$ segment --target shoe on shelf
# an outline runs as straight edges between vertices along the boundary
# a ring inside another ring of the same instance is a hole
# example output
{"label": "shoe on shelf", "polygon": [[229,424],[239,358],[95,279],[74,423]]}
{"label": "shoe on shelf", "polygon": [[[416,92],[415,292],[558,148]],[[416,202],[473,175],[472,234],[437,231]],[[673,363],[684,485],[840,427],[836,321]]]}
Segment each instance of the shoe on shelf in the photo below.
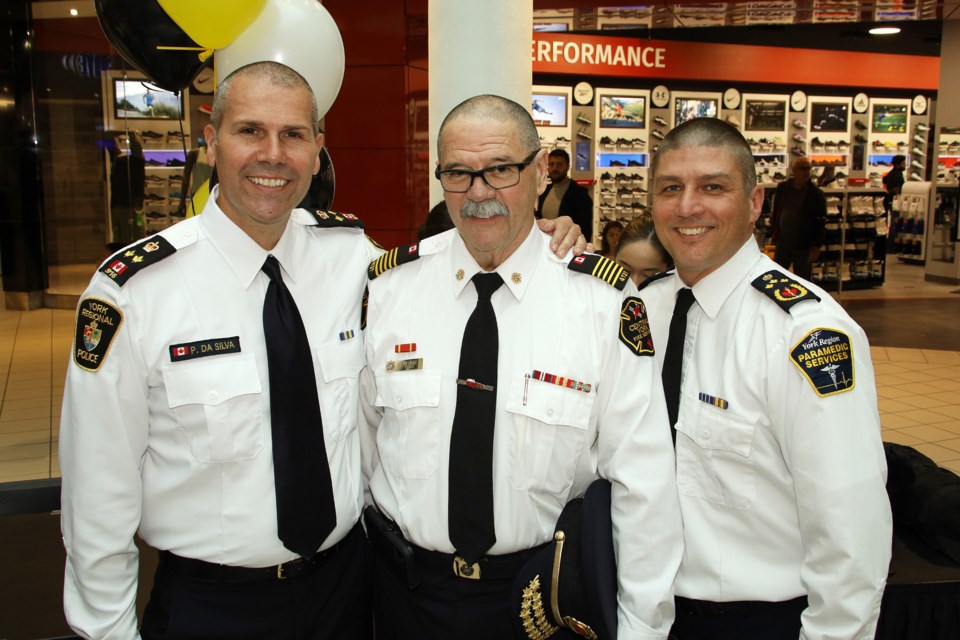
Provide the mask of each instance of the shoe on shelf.
{"label": "shoe on shelf", "polygon": [[636,160],[630,159],[632,160],[628,160],[627,166],[636,167],[643,167],[644,165],[640,162]]}
{"label": "shoe on shelf", "polygon": [[163,134],[149,130],[145,130],[141,132],[141,137],[145,139],[152,139],[157,140],[163,138]]}
{"label": "shoe on shelf", "polygon": [[622,161],[616,160],[611,160],[609,166],[615,166],[620,167],[627,166]]}
{"label": "shoe on shelf", "polygon": [[185,166],[185,162],[177,158],[171,158],[166,161],[165,165],[169,167],[181,167]]}
{"label": "shoe on shelf", "polygon": [[199,105],[198,110],[200,112],[208,115],[212,113],[212,105],[207,103],[203,103]]}
{"label": "shoe on shelf", "polygon": [[776,181],[780,181],[785,179],[786,175],[779,171],[778,171],[773,174],[773,179]]}
{"label": "shoe on shelf", "polygon": [[799,118],[797,118],[792,121],[793,126],[798,129],[806,129],[806,124]]}
{"label": "shoe on shelf", "polygon": [[854,123],[857,129],[863,131],[868,129],[868,125],[862,121],[860,120],[855,120]]}
{"label": "shoe on shelf", "polygon": [[923,180],[923,178],[920,174],[915,171],[910,173],[910,178],[914,180],[921,181]]}
{"label": "shoe on shelf", "polygon": [[158,160],[150,158],[152,159],[146,159],[145,164],[146,166],[155,167],[160,166],[164,166],[164,163],[163,163]]}
{"label": "shoe on shelf", "polygon": [[837,145],[839,149],[844,149],[849,147],[850,143],[846,140],[841,140],[837,142]]}
{"label": "shoe on shelf", "polygon": [[916,131],[920,132],[924,132],[929,131],[930,127],[924,123],[920,122],[915,125],[915,127]]}
{"label": "shoe on shelf", "polygon": [[609,137],[608,136],[604,136],[599,139],[600,144],[605,145],[612,145],[614,144],[613,140]]}
{"label": "shoe on shelf", "polygon": [[654,123],[655,123],[661,126],[669,126],[669,123],[663,118],[659,116],[654,116],[653,119]]}
{"label": "shoe on shelf", "polygon": [[854,138],[857,143],[865,144],[869,140],[862,134],[857,133]]}
{"label": "shoe on shelf", "polygon": [[600,179],[603,180],[613,180],[612,176],[609,172],[605,172],[601,174]]}
{"label": "shoe on shelf", "polygon": [[665,136],[665,134],[659,130],[653,130],[651,133],[652,136],[658,139],[662,140]]}
{"label": "shoe on shelf", "polygon": [[920,144],[926,144],[927,141],[925,136],[924,136],[920,134],[917,134],[913,136],[913,140]]}
{"label": "shoe on shelf", "polygon": [[183,133],[176,131],[167,131],[167,138],[180,139],[187,138],[191,137],[189,133]]}
{"label": "shoe on shelf", "polygon": [[577,136],[588,140],[592,139],[591,135],[587,133],[584,129],[580,128],[577,133]]}
{"label": "shoe on shelf", "polygon": [[146,218],[157,219],[165,218],[166,214],[161,213],[157,212],[149,211],[145,213]]}
{"label": "shoe on shelf", "polygon": [[797,142],[801,143],[805,143],[806,141],[805,137],[798,133],[795,133],[790,137]]}
{"label": "shoe on shelf", "polygon": [[151,193],[146,193],[144,196],[144,201],[155,202],[166,202],[166,197]]}
{"label": "shoe on shelf", "polygon": [[592,124],[592,121],[582,114],[578,114],[576,118],[577,121],[588,125]]}
{"label": "shoe on shelf", "polygon": [[837,180],[844,179],[848,177],[847,174],[841,171],[837,171],[839,172],[836,172],[835,176]]}
{"label": "shoe on shelf", "polygon": [[806,153],[804,149],[800,147],[796,146],[791,148],[791,153],[798,156],[806,156]]}
{"label": "shoe on shelf", "polygon": [[911,161],[910,166],[922,171],[923,170],[925,169],[923,163],[919,162],[919,161],[915,159]]}
{"label": "shoe on shelf", "polygon": [[924,157],[926,154],[924,150],[918,147],[914,147],[911,151],[911,153],[919,157]]}

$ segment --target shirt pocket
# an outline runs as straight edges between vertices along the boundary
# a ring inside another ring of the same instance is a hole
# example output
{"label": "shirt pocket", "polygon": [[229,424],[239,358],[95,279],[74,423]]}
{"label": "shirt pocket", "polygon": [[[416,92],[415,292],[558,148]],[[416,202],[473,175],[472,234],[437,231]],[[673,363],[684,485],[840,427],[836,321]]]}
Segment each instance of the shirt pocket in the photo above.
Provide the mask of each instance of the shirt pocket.
{"label": "shirt pocket", "polygon": [[254,458],[264,446],[261,381],[254,355],[244,355],[221,359],[166,365],[162,370],[169,406],[188,441],[192,457],[197,461],[211,463],[222,463]]}
{"label": "shirt pocket", "polygon": [[511,459],[509,474],[511,485],[518,490],[542,491],[560,495],[568,491],[574,479],[585,445],[595,394],[578,391],[517,375],[511,380],[506,408],[511,418],[507,424],[509,430]]}
{"label": "shirt pocket", "polygon": [[422,371],[382,372],[376,374],[376,405],[384,409],[382,420],[377,432],[377,442],[381,463],[385,471],[397,477],[416,479],[424,479],[435,475],[439,462],[441,426],[437,423],[441,384],[441,373]]}
{"label": "shirt pocket", "polygon": [[340,439],[356,430],[358,421],[359,395],[359,375],[364,363],[363,341],[357,338],[344,341],[335,341],[323,344],[316,349],[323,383],[319,385],[319,396],[325,433],[334,440]]}
{"label": "shirt pocket", "polygon": [[681,494],[701,498],[739,509],[752,508],[756,494],[755,464],[751,454],[757,421],[734,415],[725,410],[698,401],[685,408],[683,419],[677,422],[677,431],[689,438],[685,446],[677,446],[677,476],[678,488]]}

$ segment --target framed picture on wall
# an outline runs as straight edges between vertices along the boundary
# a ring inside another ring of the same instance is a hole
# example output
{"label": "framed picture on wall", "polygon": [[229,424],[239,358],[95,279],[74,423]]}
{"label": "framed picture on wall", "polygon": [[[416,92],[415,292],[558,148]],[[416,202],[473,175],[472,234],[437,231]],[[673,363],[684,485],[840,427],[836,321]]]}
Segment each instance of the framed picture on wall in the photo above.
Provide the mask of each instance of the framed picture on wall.
{"label": "framed picture on wall", "polygon": [[692,119],[703,117],[717,117],[719,112],[719,102],[718,98],[698,97],[693,96],[683,97],[677,95],[674,99],[674,127]]}
{"label": "framed picture on wall", "polygon": [[845,133],[849,131],[849,103],[833,103],[811,102],[810,115],[810,130],[817,132],[841,132]]}
{"label": "framed picture on wall", "polygon": [[159,88],[144,81],[115,78],[112,80],[114,119],[120,121],[127,119],[161,119],[180,120],[183,113],[183,103],[182,96]]}
{"label": "framed picture on wall", "polygon": [[784,131],[786,127],[787,104],[786,100],[766,100],[746,99],[744,103],[744,131]]}
{"label": "framed picture on wall", "polygon": [[871,122],[871,131],[874,133],[905,133],[907,130],[908,104],[894,104],[874,103],[872,107]]}
{"label": "framed picture on wall", "polygon": [[600,97],[601,122],[600,127],[627,128],[642,129],[646,127],[646,98],[641,96],[623,96],[605,95]]}
{"label": "framed picture on wall", "polygon": [[566,94],[532,93],[531,115],[537,127],[567,127],[568,98]]}

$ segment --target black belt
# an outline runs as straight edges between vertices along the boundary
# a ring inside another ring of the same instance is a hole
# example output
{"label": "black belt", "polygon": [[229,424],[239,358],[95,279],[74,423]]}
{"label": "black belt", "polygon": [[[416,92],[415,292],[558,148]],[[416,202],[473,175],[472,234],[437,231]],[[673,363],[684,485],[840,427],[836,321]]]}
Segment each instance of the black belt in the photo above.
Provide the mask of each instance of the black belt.
{"label": "black belt", "polygon": [[764,611],[768,612],[779,608],[788,609],[804,609],[807,605],[807,597],[803,596],[787,601],[734,601],[718,602],[690,599],[675,595],[676,610],[678,615],[682,613],[693,616],[746,615]]}
{"label": "black belt", "polygon": [[299,558],[286,563],[265,567],[254,568],[216,564],[197,559],[178,556],[168,551],[160,551],[159,558],[162,566],[181,576],[198,581],[218,583],[239,583],[266,580],[282,580],[306,575],[320,568],[335,556],[357,535],[362,535],[362,526],[358,523],[346,536],[334,545],[315,554],[312,559]]}
{"label": "black belt", "polygon": [[442,574],[451,572],[456,576],[467,579],[494,580],[513,579],[528,560],[547,545],[540,546],[508,554],[485,556],[473,565],[468,565],[459,555],[429,550],[412,545],[415,560],[418,567],[434,573]]}

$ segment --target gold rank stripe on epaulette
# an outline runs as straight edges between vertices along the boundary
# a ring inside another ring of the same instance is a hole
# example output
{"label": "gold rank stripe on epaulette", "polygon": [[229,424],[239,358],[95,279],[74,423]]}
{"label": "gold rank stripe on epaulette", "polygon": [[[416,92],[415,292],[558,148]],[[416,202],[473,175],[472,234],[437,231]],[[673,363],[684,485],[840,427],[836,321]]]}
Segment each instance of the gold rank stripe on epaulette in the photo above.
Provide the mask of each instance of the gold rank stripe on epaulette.
{"label": "gold rank stripe on epaulette", "polygon": [[387,271],[399,265],[411,262],[419,258],[419,244],[412,244],[394,248],[388,251],[370,264],[368,268],[368,278],[372,280],[378,277]]}
{"label": "gold rank stripe on epaulette", "polygon": [[154,235],[137,244],[115,254],[105,262],[99,271],[117,283],[121,287],[135,274],[147,266],[154,264],[178,251],[170,242],[160,235]]}
{"label": "gold rank stripe on epaulette", "polygon": [[574,271],[589,274],[609,284],[619,290],[623,289],[629,277],[626,271],[617,263],[602,256],[594,254],[583,254],[572,259],[568,264],[568,268]]}
{"label": "gold rank stripe on epaulette", "polygon": [[794,279],[777,270],[770,270],[752,281],[752,285],[777,303],[788,314],[792,306],[804,300],[815,300],[819,302],[820,298]]}
{"label": "gold rank stripe on epaulette", "polygon": [[317,210],[319,211],[311,212],[316,221],[316,226],[327,228],[343,227],[352,228],[364,228],[364,223],[354,214]]}

